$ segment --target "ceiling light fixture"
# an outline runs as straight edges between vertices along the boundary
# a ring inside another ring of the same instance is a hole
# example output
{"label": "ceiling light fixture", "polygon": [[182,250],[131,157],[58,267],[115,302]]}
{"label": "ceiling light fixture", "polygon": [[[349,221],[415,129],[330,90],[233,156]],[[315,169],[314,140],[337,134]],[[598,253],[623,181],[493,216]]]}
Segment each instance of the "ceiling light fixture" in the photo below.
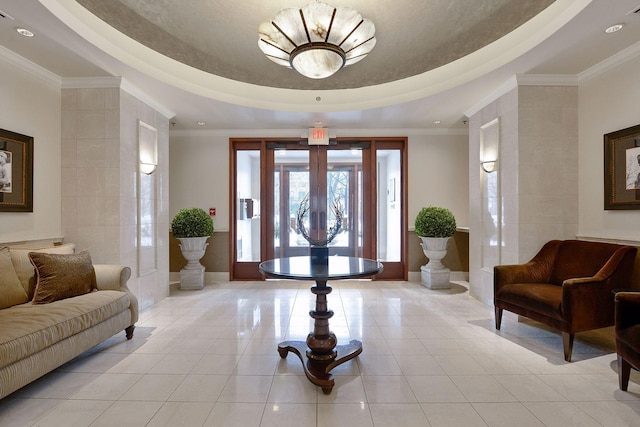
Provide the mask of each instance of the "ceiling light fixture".
{"label": "ceiling light fixture", "polygon": [[23,36],[28,37],[34,37],[34,33],[24,28],[19,27],[15,29],[17,30],[16,31]]}
{"label": "ceiling light fixture", "polygon": [[308,78],[319,79],[329,77],[342,68],[358,62],[371,52],[376,43],[375,35],[375,25],[369,19],[363,19],[359,12],[349,7],[335,7],[319,2],[313,2],[301,8],[287,8],[280,11],[273,19],[261,23],[258,29],[259,35],[258,45],[264,54],[270,59],[280,65],[292,68]]}
{"label": "ceiling light fixture", "polygon": [[604,32],[608,34],[614,33],[620,30],[624,27],[624,25],[623,23],[620,23],[613,25],[605,29]]}

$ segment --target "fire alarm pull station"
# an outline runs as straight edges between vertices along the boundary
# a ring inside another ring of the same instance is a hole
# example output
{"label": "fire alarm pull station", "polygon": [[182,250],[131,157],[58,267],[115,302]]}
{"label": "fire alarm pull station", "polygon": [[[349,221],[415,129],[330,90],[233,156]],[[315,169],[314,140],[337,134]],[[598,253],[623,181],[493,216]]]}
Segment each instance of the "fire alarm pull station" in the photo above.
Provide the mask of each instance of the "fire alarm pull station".
{"label": "fire alarm pull station", "polygon": [[215,216],[216,214],[216,208],[209,208],[209,215],[211,216]]}

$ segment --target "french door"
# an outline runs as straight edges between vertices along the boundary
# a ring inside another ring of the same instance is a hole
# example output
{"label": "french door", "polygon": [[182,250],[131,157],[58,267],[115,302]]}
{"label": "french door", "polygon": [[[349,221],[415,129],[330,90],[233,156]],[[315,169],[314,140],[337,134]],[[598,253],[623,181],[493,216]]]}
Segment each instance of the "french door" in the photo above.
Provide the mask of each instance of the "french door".
{"label": "french door", "polygon": [[261,260],[309,254],[309,240],[319,242],[328,241],[329,255],[355,256],[376,259],[384,262],[385,269],[377,278],[406,280],[406,197],[400,197],[407,191],[402,170],[406,168],[406,148],[404,139],[354,141],[338,140],[327,146],[308,146],[306,141],[297,140],[231,140],[232,182],[232,200],[231,249],[232,257],[230,269],[232,280],[261,279],[257,266]]}
{"label": "french door", "polygon": [[[274,219],[267,227],[268,236],[273,226],[273,257],[279,258],[309,254],[309,243],[305,236],[316,242],[324,242],[330,239],[328,245],[330,255],[362,256],[364,235],[362,209],[364,200],[362,177],[363,151],[345,145],[335,146],[288,147],[274,144],[273,163],[267,163],[267,174],[272,175],[274,180],[273,193],[273,204],[268,203],[266,216]],[[271,255],[270,247],[267,255]]]}

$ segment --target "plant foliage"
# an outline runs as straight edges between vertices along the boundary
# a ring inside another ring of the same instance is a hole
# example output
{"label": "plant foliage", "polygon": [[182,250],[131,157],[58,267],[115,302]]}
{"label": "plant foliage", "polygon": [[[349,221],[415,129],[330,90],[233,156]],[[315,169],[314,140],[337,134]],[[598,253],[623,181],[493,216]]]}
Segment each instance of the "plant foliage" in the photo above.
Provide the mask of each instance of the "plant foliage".
{"label": "plant foliage", "polygon": [[445,208],[429,206],[421,209],[415,220],[415,231],[418,236],[427,237],[451,237],[455,234],[456,228],[456,223],[455,218],[451,211]]}
{"label": "plant foliage", "polygon": [[171,224],[171,229],[174,237],[178,238],[199,237],[207,237],[212,235],[214,229],[212,219],[202,208],[182,208],[174,217]]}

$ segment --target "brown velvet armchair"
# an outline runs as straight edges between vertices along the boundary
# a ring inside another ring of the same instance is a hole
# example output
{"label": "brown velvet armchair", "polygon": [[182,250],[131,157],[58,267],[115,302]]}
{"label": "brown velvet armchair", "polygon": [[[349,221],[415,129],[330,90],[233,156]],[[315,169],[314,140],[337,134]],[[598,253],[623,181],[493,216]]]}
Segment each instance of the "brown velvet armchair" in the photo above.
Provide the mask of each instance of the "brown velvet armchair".
{"label": "brown velvet armchair", "polygon": [[563,339],[564,359],[570,363],[575,333],[614,325],[614,301],[613,288],[629,288],[637,249],[635,247],[604,243],[573,240],[554,240],[546,243],[530,262],[520,265],[494,266],[494,300],[496,329],[500,330],[503,309],[529,318],[547,325],[561,331]]}
{"label": "brown velvet armchair", "polygon": [[619,384],[621,390],[626,391],[628,387],[631,367],[640,368],[640,292],[618,292],[615,297],[615,331]]}

